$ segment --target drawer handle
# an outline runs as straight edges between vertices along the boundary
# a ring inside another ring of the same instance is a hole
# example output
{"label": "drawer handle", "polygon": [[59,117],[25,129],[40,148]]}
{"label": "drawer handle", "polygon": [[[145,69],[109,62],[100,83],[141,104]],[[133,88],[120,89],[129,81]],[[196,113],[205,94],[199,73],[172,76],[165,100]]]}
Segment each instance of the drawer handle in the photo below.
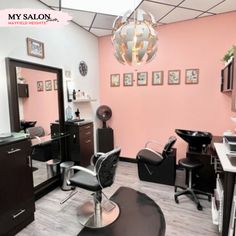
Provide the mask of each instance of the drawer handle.
{"label": "drawer handle", "polygon": [[16,214],[13,215],[14,220],[15,219],[26,211],[27,210],[23,209],[21,210]]}
{"label": "drawer handle", "polygon": [[83,128],[88,129],[92,128],[90,127],[92,126],[86,126]]}
{"label": "drawer handle", "polygon": [[88,140],[85,142],[86,144],[91,142],[90,138],[89,140]]}
{"label": "drawer handle", "polygon": [[21,151],[21,149],[12,149],[6,153],[11,154]]}
{"label": "drawer handle", "polygon": [[91,132],[86,132],[86,136],[87,135],[91,134]]}

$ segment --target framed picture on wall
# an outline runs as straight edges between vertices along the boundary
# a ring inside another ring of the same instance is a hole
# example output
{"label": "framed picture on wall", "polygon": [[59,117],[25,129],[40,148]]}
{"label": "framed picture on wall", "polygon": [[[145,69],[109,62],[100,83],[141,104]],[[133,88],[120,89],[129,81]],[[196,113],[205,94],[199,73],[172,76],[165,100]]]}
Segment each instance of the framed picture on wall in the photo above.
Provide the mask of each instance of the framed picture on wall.
{"label": "framed picture on wall", "polygon": [[37,91],[39,92],[44,90],[44,86],[43,81],[37,81]]}
{"label": "framed picture on wall", "polygon": [[30,38],[26,38],[27,44],[27,51],[28,55],[40,58],[42,58],[43,60],[44,56],[44,43],[41,42]]}
{"label": "framed picture on wall", "polygon": [[152,85],[163,85],[163,73],[164,75],[163,71],[155,71],[153,72],[152,73]]}
{"label": "framed picture on wall", "polygon": [[58,90],[58,88],[57,79],[55,79],[54,81],[53,79],[53,84],[54,90]]}
{"label": "framed picture on wall", "polygon": [[169,70],[168,73],[168,84],[171,85],[175,85],[180,84],[180,80],[181,72],[180,70]]}
{"label": "framed picture on wall", "polygon": [[133,73],[124,73],[123,76],[123,85],[126,86],[133,86]]}
{"label": "framed picture on wall", "polygon": [[52,81],[50,80],[46,80],[45,83],[45,90],[47,91],[51,91],[52,89]]}
{"label": "framed picture on wall", "polygon": [[111,74],[110,77],[110,86],[113,87],[119,87],[120,85],[120,74]]}
{"label": "framed picture on wall", "polygon": [[199,69],[186,69],[185,74],[185,83],[188,84],[198,84],[199,76]]}
{"label": "framed picture on wall", "polygon": [[146,72],[138,72],[137,75],[137,85],[140,86],[146,86],[148,83],[148,73]]}

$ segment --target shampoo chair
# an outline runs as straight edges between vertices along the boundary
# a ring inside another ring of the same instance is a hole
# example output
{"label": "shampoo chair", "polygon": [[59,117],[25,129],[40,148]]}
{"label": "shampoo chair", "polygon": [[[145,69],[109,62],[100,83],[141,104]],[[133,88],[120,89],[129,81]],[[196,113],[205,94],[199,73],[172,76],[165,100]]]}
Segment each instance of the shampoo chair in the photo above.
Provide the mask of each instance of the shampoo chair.
{"label": "shampoo chair", "polygon": [[170,185],[174,185],[175,180],[176,164],[176,150],[172,148],[176,141],[176,137],[171,136],[168,141],[161,150],[157,150],[148,146],[151,144],[160,144],[155,141],[148,141],[145,146],[145,148],[141,149],[138,153],[136,158],[138,165],[138,173],[140,180]]}

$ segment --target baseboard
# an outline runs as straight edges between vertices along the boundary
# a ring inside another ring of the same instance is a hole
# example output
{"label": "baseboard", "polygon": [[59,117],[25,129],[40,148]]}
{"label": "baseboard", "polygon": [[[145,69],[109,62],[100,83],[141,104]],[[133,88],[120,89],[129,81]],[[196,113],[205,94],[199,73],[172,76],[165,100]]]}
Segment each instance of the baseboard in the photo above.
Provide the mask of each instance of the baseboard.
{"label": "baseboard", "polygon": [[135,158],[121,157],[119,158],[120,160],[121,161],[133,163],[137,163],[137,160]]}

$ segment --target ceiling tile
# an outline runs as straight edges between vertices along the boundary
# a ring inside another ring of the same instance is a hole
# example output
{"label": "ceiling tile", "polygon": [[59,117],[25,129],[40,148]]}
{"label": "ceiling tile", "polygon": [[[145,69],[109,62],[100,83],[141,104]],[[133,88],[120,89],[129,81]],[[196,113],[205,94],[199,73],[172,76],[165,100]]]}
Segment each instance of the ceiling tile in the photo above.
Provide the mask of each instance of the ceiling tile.
{"label": "ceiling tile", "polygon": [[223,1],[221,0],[196,0],[198,1],[194,0],[186,0],[179,6],[184,7],[198,10],[205,11],[206,11],[219,3]]}
{"label": "ceiling tile", "polygon": [[101,14],[97,14],[97,15],[93,23],[92,27],[106,29],[112,29],[112,27],[113,23],[116,18],[116,16],[105,15]]}
{"label": "ceiling tile", "polygon": [[225,12],[234,11],[236,10],[236,0],[226,0],[226,1],[222,3],[210,10],[210,12],[215,13],[221,13]]}
{"label": "ceiling tile", "polygon": [[70,0],[62,0],[62,6],[66,8],[94,12],[111,15],[118,15],[123,14],[128,10],[130,9],[132,11],[139,5],[142,0],[98,0]]}
{"label": "ceiling tile", "polygon": [[150,0],[153,2],[162,3],[170,5],[174,5],[175,6],[182,2],[184,0]]}
{"label": "ceiling tile", "polygon": [[163,17],[165,15],[174,8],[173,6],[169,6],[161,4],[150,2],[144,1],[140,6],[139,8],[147,12],[150,12],[154,16],[156,21],[157,21]]}
{"label": "ceiling tile", "polygon": [[199,15],[199,11],[189,10],[181,8],[176,8],[160,21],[163,23],[169,23],[185,20],[192,19],[198,16]]}
{"label": "ceiling tile", "polygon": [[93,28],[89,31],[99,37],[100,36],[111,35],[112,31],[111,33],[111,30],[106,30]]}
{"label": "ceiling tile", "polygon": [[91,24],[95,15],[95,13],[90,12],[86,12],[82,11],[72,10],[62,9],[63,12],[67,12],[72,18],[72,20],[81,26],[86,26],[90,27]]}
{"label": "ceiling tile", "polygon": [[59,1],[57,0],[39,0],[42,2],[48,5],[49,6],[54,6],[59,7]]}

